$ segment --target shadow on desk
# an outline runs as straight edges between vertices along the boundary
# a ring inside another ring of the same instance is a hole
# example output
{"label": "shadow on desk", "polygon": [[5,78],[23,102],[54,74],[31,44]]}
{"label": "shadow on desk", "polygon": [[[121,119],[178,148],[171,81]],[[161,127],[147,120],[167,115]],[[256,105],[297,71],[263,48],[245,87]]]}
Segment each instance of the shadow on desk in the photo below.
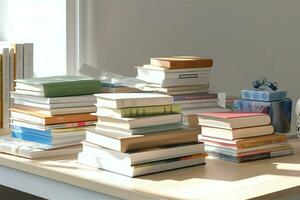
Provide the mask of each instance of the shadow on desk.
{"label": "shadow on desk", "polygon": [[284,190],[266,195],[260,196],[262,197],[253,198],[252,200],[285,200],[299,200],[300,198],[300,186],[296,187]]}
{"label": "shadow on desk", "polygon": [[44,200],[44,198],[42,198],[26,193],[16,190],[15,190],[11,188],[0,185],[0,194],[2,198],[5,197],[5,199],[14,200]]}

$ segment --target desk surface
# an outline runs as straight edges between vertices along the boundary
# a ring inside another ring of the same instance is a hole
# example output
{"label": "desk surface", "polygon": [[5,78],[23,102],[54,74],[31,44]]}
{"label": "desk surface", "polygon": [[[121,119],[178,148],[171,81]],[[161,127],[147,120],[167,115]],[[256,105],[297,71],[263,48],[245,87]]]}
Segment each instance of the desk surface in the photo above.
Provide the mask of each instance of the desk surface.
{"label": "desk surface", "polygon": [[78,164],[75,157],[67,157],[48,160],[31,160],[4,154],[0,154],[0,165],[45,177],[94,191],[125,199],[209,199],[218,198],[243,199],[257,197],[300,186],[300,140],[294,139],[289,142],[294,148],[294,155],[239,164],[218,160],[208,157],[207,164],[193,167],[176,170],[135,178],[130,178],[101,170],[95,169]]}

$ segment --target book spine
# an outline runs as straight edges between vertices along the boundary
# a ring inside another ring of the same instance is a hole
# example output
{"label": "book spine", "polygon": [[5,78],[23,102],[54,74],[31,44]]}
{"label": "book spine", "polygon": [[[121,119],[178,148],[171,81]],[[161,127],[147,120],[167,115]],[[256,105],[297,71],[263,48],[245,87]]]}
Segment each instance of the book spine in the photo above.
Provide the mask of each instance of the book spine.
{"label": "book spine", "polygon": [[25,79],[32,78],[33,78],[34,73],[33,72],[33,65],[34,61],[33,60],[33,56],[34,50],[33,43],[24,43],[23,50],[23,67],[24,69],[23,76]]}
{"label": "book spine", "polygon": [[12,130],[11,132],[11,136],[15,138],[18,138],[24,140],[35,142],[48,145],[52,145],[52,139],[48,137],[37,135],[27,133],[23,132],[19,132],[19,131]]}
{"label": "book spine", "polygon": [[190,100],[194,100],[209,99],[216,99],[218,98],[218,94],[192,94],[190,95],[177,95],[173,96],[174,101],[179,101]]}
{"label": "book spine", "polygon": [[24,77],[24,66],[23,62],[24,60],[23,56],[24,52],[23,44],[16,44],[15,47],[15,62],[16,70],[16,74],[15,78],[18,79],[23,79]]}
{"label": "book spine", "polygon": [[121,111],[121,117],[131,118],[145,116],[157,115],[168,114],[174,114],[179,113],[181,112],[181,108],[180,105],[168,105],[164,106],[152,106],[146,107],[128,108],[120,109]]}
{"label": "book spine", "polygon": [[267,145],[269,144],[282,143],[286,142],[286,138],[277,138],[275,139],[270,140],[258,141],[253,141],[247,142],[237,143],[237,148],[241,149],[254,147],[259,146]]}
{"label": "book spine", "polygon": [[10,57],[9,50],[8,48],[4,48],[3,50],[2,67],[2,92],[2,118],[3,128],[9,128],[9,95],[10,83],[9,85],[10,63],[9,61]]}
{"label": "book spine", "polygon": [[246,99],[260,101],[274,101],[283,99],[287,97],[287,91],[283,90],[273,91],[266,91],[258,90],[260,91],[250,90],[242,90],[241,93],[241,97],[242,99]]}

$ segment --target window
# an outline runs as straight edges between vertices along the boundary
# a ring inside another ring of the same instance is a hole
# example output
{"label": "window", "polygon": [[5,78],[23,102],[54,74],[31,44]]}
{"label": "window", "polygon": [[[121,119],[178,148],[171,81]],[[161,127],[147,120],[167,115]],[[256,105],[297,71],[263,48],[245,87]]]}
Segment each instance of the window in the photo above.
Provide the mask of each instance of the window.
{"label": "window", "polygon": [[37,77],[56,75],[62,75],[67,73],[67,59],[66,18],[66,0],[0,0],[0,40],[4,40],[14,42],[34,42],[34,72]]}

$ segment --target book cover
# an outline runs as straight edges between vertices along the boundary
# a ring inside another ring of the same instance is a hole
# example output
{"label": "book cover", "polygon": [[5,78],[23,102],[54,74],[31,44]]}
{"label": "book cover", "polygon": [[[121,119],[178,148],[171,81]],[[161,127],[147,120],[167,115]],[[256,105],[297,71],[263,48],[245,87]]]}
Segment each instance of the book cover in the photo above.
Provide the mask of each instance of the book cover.
{"label": "book cover", "polygon": [[271,118],[272,124],[274,127],[276,132],[286,133],[290,131],[291,125],[292,100],[288,98],[278,101],[267,102],[259,101],[254,101],[250,100],[240,99],[234,101],[234,111],[253,112],[259,112],[268,114]]}
{"label": "book cover", "polygon": [[176,57],[171,57],[155,58],[151,58],[150,60],[150,64],[156,66],[158,66],[171,69],[193,68],[210,67],[212,67],[213,63],[213,60],[209,58],[205,58],[190,56],[174,56]]}
{"label": "book cover", "polygon": [[46,77],[30,79],[23,79],[16,80],[16,88],[20,90],[26,90],[39,92],[43,92],[45,97],[62,97],[67,96],[84,95],[95,94],[101,92],[101,85],[99,81],[91,78],[80,76],[54,76],[50,77]]}
{"label": "book cover", "polygon": [[287,91],[285,90],[278,90],[274,91],[270,90],[256,90],[252,89],[254,90],[242,90],[241,93],[241,98],[244,99],[260,101],[274,101],[281,100],[287,97]]}

